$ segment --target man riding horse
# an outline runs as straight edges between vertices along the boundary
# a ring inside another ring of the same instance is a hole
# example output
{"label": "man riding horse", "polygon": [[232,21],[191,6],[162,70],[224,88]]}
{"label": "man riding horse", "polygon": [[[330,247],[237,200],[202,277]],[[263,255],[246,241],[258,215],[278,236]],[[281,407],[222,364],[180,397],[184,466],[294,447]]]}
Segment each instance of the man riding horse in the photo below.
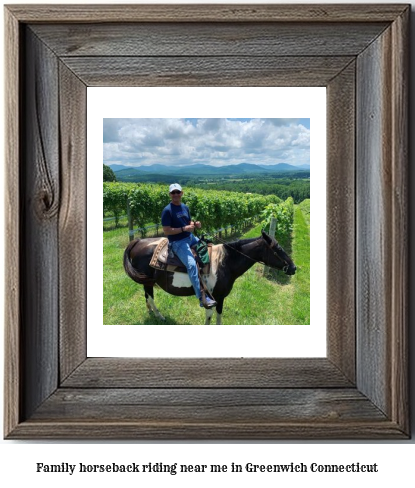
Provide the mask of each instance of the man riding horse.
{"label": "man riding horse", "polygon": [[216,302],[206,295],[204,301],[202,298],[198,269],[196,262],[190,247],[197,245],[199,239],[192,233],[195,228],[200,229],[202,224],[198,221],[192,222],[189,209],[182,201],[183,191],[179,184],[175,183],[170,185],[169,190],[171,201],[162,211],[161,220],[164,234],[168,237],[169,243],[173,252],[177,255],[186,268],[196,296],[199,300],[200,306],[210,309],[216,306]]}

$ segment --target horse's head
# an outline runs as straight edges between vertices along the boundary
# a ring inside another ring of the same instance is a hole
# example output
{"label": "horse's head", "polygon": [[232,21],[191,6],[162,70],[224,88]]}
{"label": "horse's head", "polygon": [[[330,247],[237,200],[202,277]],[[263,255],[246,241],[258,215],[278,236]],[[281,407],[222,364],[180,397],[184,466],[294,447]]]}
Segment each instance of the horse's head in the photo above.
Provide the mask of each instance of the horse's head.
{"label": "horse's head", "polygon": [[294,263],[288,255],[276,240],[263,231],[262,232],[262,238],[265,244],[264,249],[264,253],[263,260],[266,265],[272,268],[283,270],[285,274],[290,275],[294,275],[296,271],[296,267]]}

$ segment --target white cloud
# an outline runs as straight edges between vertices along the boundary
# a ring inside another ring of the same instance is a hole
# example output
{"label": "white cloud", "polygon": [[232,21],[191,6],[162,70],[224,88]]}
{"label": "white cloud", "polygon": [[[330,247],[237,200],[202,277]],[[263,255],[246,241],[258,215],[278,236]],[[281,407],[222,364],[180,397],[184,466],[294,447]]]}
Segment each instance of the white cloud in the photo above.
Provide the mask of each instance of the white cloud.
{"label": "white cloud", "polygon": [[254,164],[275,164],[283,162],[296,165],[309,163],[310,131],[296,119],[169,119],[104,119],[104,163],[109,164],[117,163],[135,166],[159,163],[166,164],[186,165],[200,163],[215,165],[234,164],[246,162]]}

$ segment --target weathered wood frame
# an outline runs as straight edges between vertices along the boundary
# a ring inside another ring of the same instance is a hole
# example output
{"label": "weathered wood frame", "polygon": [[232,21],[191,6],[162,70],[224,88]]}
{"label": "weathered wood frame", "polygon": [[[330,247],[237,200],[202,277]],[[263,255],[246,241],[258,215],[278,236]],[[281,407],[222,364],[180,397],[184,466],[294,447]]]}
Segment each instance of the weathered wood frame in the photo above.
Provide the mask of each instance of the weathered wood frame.
{"label": "weathered wood frame", "polygon": [[[409,438],[407,331],[407,154],[408,134],[407,93],[408,5],[146,5],[71,5],[6,6],[7,189],[6,193],[7,263],[5,437],[9,439],[50,438],[187,439],[268,439]],[[86,87],[103,85],[136,86],[266,86],[327,86],[328,155],[327,160],[328,242],[327,359],[111,359],[86,357],[86,239],[85,235]]]}

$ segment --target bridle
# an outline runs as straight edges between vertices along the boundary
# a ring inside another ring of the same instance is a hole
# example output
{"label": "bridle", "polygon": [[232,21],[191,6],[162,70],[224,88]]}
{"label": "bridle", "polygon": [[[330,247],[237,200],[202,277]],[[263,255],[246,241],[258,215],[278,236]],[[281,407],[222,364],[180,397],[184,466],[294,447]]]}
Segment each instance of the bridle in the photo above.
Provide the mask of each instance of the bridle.
{"label": "bridle", "polygon": [[[285,263],[285,266],[282,268],[283,272],[287,274],[289,267],[290,269],[291,264],[286,260],[281,257],[265,239],[263,239],[265,243],[272,253],[272,254]],[[278,247],[278,242],[277,245]]]}
{"label": "bridle", "polygon": [[[291,264],[286,261],[288,260],[283,259],[277,252],[273,250],[272,246],[261,237],[257,239],[256,244],[258,247],[262,241],[264,242],[273,254],[285,264],[282,269],[283,273],[287,273],[289,268],[290,268]],[[218,241],[225,246],[226,246],[234,251],[255,262],[255,263],[259,263],[265,266],[270,266],[260,260],[255,259],[236,249],[231,246],[217,235],[210,236]]]}

